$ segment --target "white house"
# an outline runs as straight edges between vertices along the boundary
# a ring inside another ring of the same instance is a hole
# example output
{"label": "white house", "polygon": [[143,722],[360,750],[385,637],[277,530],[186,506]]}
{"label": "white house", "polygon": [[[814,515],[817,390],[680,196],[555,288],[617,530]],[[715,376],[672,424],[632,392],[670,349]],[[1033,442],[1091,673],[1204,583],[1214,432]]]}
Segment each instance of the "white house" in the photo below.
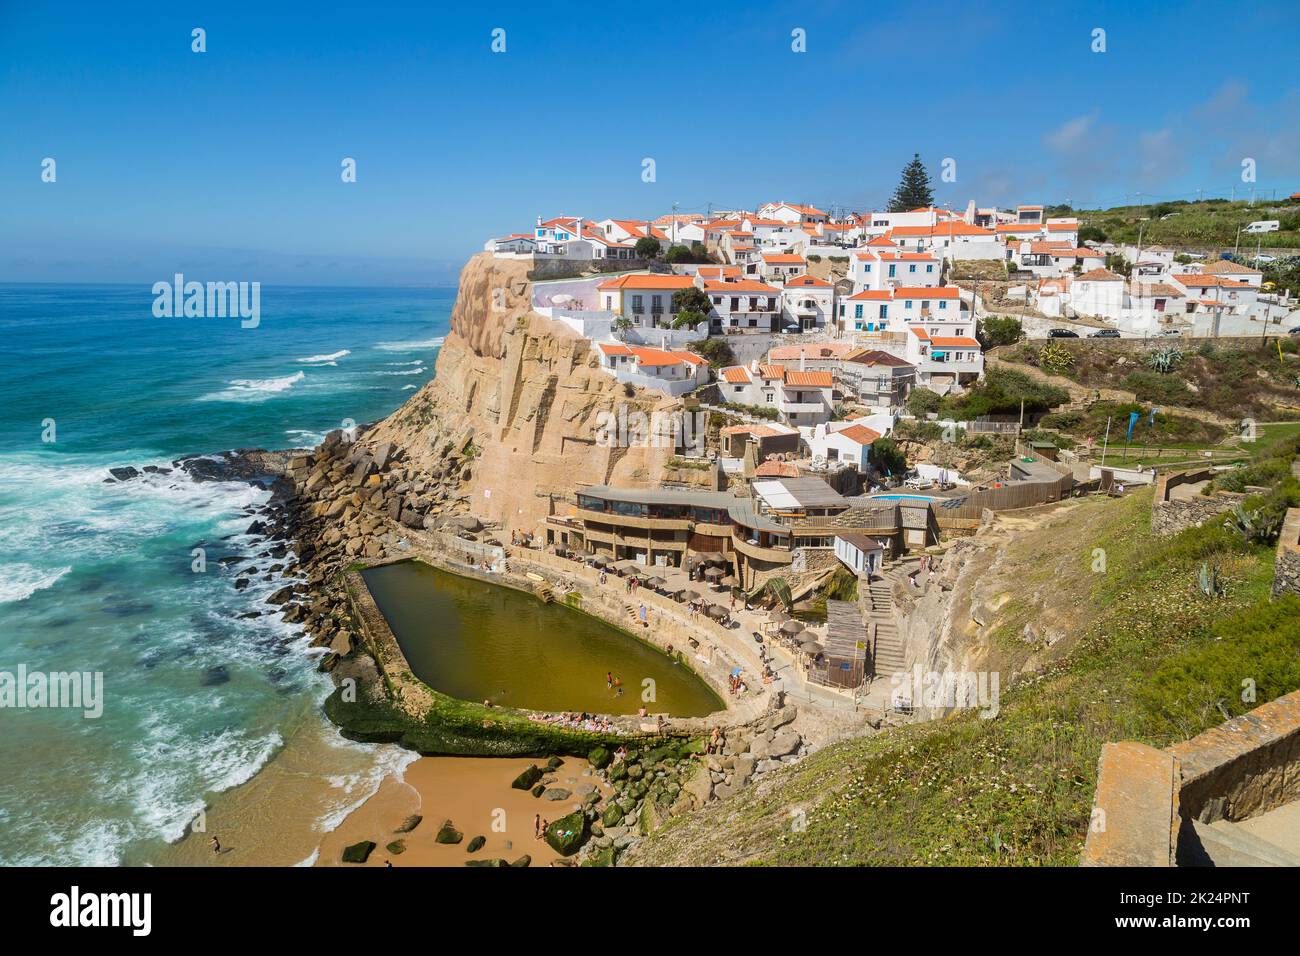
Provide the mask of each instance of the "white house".
{"label": "white house", "polygon": [[674,292],[697,285],[695,277],[686,275],[631,274],[602,281],[596,286],[600,308],[630,321],[634,326],[646,328],[669,328],[678,313],[672,302]]}
{"label": "white house", "polygon": [[601,368],[615,377],[619,381],[647,388],[651,388],[676,396],[697,388],[710,380],[708,363],[702,357],[691,352],[667,350],[602,342],[597,345],[601,358]]}
{"label": "white house", "polygon": [[837,321],[841,329],[847,331],[874,332],[889,331],[903,333],[911,322],[960,323],[961,327],[952,334],[969,334],[970,317],[965,303],[960,297],[960,289],[954,286],[918,287],[899,286],[881,290],[865,290],[839,300],[837,304]]}
{"label": "white house", "polygon": [[753,279],[743,278],[738,280],[704,280],[703,287],[712,305],[710,313],[711,329],[714,333],[748,331],[777,332],[777,324],[781,319],[781,290]]}
{"label": "white house", "polygon": [[828,421],[833,413],[833,377],[830,371],[802,371],[775,364],[761,365],[756,362],[748,366],[734,366],[721,369],[718,389],[725,401],[775,409],[781,422],[794,427],[815,425]]}
{"label": "white house", "polygon": [[880,290],[898,286],[930,287],[939,285],[942,274],[942,265],[939,257],[927,252],[908,252],[878,247],[855,252],[851,257],[848,276],[853,283],[854,292],[870,289]]}
{"label": "white house", "polygon": [[976,381],[983,372],[983,358],[980,342],[969,334],[957,335],[950,329],[929,325],[909,325],[905,358],[916,367],[916,379],[918,384],[942,395],[961,388]]}
{"label": "white house", "polygon": [[1023,241],[1009,244],[1013,260],[1021,270],[1030,271],[1040,278],[1059,276],[1076,268],[1083,272],[1103,268],[1105,261],[1104,256],[1088,248],[1076,248],[1064,241],[1048,241],[1042,242]]}
{"label": "white house", "polygon": [[765,282],[776,285],[782,285],[790,278],[806,271],[807,263],[803,256],[794,254],[764,253],[761,257],[759,268],[761,277]]}
{"label": "white house", "polygon": [[518,233],[507,236],[491,239],[486,242],[484,247],[485,251],[491,252],[495,255],[525,256],[530,255],[537,250],[537,242],[531,234]]}
{"label": "white house", "polygon": [[781,305],[784,325],[796,325],[803,331],[812,331],[826,329],[832,326],[834,319],[835,288],[829,281],[805,274],[787,280],[781,291]]}
{"label": "white house", "polygon": [[804,439],[814,460],[819,458],[828,463],[849,464],[864,473],[868,469],[871,445],[883,435],[879,432],[857,422],[829,422],[816,426]]}
{"label": "white house", "polygon": [[1099,268],[1080,274],[1070,283],[1068,305],[1074,314],[1102,318],[1115,322],[1122,316],[1125,302],[1125,281],[1123,277],[1103,268]]}
{"label": "white house", "polygon": [[869,578],[882,570],[888,542],[883,543],[864,534],[855,532],[841,532],[835,536],[833,546],[835,555],[843,564],[860,577]]}
{"label": "white house", "polygon": [[757,210],[758,216],[762,218],[775,219],[793,223],[819,223],[828,221],[829,217],[825,212],[811,206],[782,202],[764,204]]}

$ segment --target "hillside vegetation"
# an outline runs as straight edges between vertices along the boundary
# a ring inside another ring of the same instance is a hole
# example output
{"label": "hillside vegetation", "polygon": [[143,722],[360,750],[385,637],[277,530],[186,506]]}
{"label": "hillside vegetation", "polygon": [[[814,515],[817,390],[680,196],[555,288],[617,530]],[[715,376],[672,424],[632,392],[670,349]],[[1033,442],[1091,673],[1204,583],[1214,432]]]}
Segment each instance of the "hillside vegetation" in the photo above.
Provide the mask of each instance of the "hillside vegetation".
{"label": "hillside vegetation", "polygon": [[[1003,673],[1000,714],[988,720],[971,713],[835,744],[771,778],[772,782],[694,814],[675,819],[643,846],[635,861],[654,864],[895,865],[928,864],[1075,865],[1086,835],[1102,743],[1132,739],[1163,748],[1300,687],[1300,597],[1269,600],[1273,566],[1273,546],[1218,522],[1162,540],[1150,534],[1150,490],[1116,501],[1095,499],[1061,505],[1058,517],[1017,538],[1008,559],[1022,565],[1023,587],[1000,615],[989,649],[990,665]],[[1056,659],[1026,638],[1026,625],[1042,618],[1044,607],[1074,618]],[[1300,504],[1300,482],[1284,477],[1267,497],[1246,502],[1249,509]],[[1259,455],[1260,461],[1294,460],[1300,442],[1294,438]],[[1218,568],[1220,592],[1208,597],[1198,584],[1201,565]],[[1010,675],[1034,655],[1048,664],[1013,681]],[[1242,700],[1245,680],[1254,681],[1255,699]]]}

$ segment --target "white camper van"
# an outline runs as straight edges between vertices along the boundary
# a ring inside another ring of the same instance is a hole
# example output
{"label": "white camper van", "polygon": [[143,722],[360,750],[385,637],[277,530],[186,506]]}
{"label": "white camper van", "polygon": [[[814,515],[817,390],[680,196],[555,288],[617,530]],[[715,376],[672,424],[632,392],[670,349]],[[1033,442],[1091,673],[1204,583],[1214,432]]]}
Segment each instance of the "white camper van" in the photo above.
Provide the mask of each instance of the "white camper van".
{"label": "white camper van", "polygon": [[1249,224],[1243,231],[1247,233],[1263,233],[1280,231],[1280,221],[1276,220],[1268,220],[1266,221],[1256,221]]}

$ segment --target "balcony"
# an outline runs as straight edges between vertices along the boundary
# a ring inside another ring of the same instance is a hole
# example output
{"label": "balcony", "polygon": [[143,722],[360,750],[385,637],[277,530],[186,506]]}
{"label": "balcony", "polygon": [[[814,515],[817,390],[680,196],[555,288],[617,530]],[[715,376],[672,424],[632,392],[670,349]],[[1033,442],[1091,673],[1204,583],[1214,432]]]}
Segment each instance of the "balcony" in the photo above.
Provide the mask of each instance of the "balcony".
{"label": "balcony", "polygon": [[780,412],[788,414],[814,414],[828,411],[827,405],[822,402],[793,402],[781,401],[778,406]]}
{"label": "balcony", "polygon": [[747,557],[757,560],[776,563],[789,564],[792,560],[792,552],[789,546],[765,546],[755,543],[741,535],[733,535],[732,542],[734,549]]}

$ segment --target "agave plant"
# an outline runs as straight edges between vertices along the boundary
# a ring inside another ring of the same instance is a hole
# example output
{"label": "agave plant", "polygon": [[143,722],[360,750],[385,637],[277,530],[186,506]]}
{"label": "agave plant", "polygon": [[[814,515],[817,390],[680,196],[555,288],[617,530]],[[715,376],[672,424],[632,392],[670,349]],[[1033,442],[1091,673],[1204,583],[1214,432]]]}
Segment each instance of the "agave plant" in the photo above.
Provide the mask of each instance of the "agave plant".
{"label": "agave plant", "polygon": [[1061,374],[1069,371],[1073,364],[1073,356],[1069,350],[1059,343],[1055,342],[1050,342],[1039,351],[1038,358],[1040,367],[1045,371],[1051,374]]}
{"label": "agave plant", "polygon": [[1239,534],[1245,543],[1270,543],[1275,537],[1279,529],[1281,519],[1281,515],[1271,515],[1259,510],[1246,511],[1241,503],[1237,503],[1232,511],[1225,516],[1223,526]]}
{"label": "agave plant", "polygon": [[1206,562],[1202,562],[1198,576],[1198,585],[1203,594],[1210,598],[1218,597],[1223,591],[1219,578],[1219,571],[1217,566],[1211,566]]}
{"label": "agave plant", "polygon": [[1172,345],[1167,345],[1156,349],[1147,355],[1145,364],[1153,370],[1165,374],[1173,371],[1182,363],[1184,356],[1180,349]]}

